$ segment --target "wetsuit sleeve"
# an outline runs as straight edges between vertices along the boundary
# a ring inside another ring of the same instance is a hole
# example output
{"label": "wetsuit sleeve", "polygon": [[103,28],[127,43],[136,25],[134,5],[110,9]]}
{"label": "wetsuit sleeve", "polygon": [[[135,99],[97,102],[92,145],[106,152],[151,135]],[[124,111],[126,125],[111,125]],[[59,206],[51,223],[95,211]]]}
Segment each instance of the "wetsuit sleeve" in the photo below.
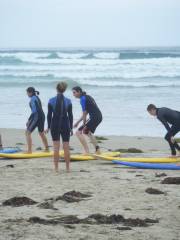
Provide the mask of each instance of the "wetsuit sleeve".
{"label": "wetsuit sleeve", "polygon": [[48,104],[48,109],[47,120],[48,124],[48,128],[49,130],[51,126],[52,116],[53,112],[53,108],[51,104],[49,102]]}
{"label": "wetsuit sleeve", "polygon": [[29,122],[33,117],[36,112],[37,112],[36,103],[34,98],[32,98],[30,102],[31,114],[29,118],[28,119]]}
{"label": "wetsuit sleeve", "polygon": [[69,121],[70,123],[70,127],[72,131],[73,125],[73,116],[72,107],[72,103],[70,103],[67,110],[68,114]]}
{"label": "wetsuit sleeve", "polygon": [[83,112],[86,111],[86,97],[84,96],[82,96],[80,100],[80,102],[82,109]]}
{"label": "wetsuit sleeve", "polygon": [[32,113],[36,113],[37,111],[37,104],[35,99],[34,97],[31,101],[31,107]]}
{"label": "wetsuit sleeve", "polygon": [[158,118],[165,127],[168,132],[171,130],[169,125],[166,120],[165,120],[163,116],[159,115]]}

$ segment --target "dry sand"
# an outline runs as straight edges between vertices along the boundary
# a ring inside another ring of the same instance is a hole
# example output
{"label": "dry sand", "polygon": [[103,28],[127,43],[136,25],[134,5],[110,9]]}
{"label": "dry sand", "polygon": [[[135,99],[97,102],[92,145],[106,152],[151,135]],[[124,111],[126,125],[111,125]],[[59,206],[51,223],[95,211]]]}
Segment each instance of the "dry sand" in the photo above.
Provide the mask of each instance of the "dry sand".
{"label": "dry sand", "polygon": [[[5,240],[26,239],[24,240],[69,239],[76,239],[80,240],[91,239],[114,240],[118,239],[135,240],[180,240],[180,193],[179,185],[172,185],[160,184],[166,176],[157,177],[156,174],[164,173],[168,176],[180,176],[179,171],[169,171],[151,170],[133,169],[115,166],[110,162],[100,160],[79,162],[72,162],[71,166],[72,172],[68,174],[65,171],[65,166],[64,162],[60,163],[61,173],[56,175],[53,171],[52,159],[47,158],[45,159],[19,160],[0,160],[0,203],[12,197],[20,197],[25,196],[39,203],[43,202],[49,198],[54,198],[72,190],[78,191],[82,193],[91,193],[91,197],[79,202],[70,203],[60,200],[53,203],[55,209],[45,209],[39,208],[37,204],[29,206],[14,207],[8,206],[0,206],[0,239]],[[54,220],[63,216],[75,215],[82,219],[92,214],[97,214],[97,213],[105,215],[118,214],[122,215],[126,218],[144,218],[158,219],[159,223],[150,224],[146,227],[136,227],[132,226],[130,230],[122,230],[123,224],[71,224],[67,225],[60,223],[54,225],[46,222],[46,224],[39,224],[31,223],[27,221],[30,217],[38,217],[42,219]],[[127,148],[132,147],[143,150],[147,154],[169,154],[169,148],[162,138],[130,137],[122,137],[108,136],[109,140],[103,141],[102,146],[107,149]],[[15,146],[16,143],[25,143],[24,135],[24,131],[20,130],[12,130],[0,129],[3,138],[5,146]],[[145,192],[146,189],[153,187],[166,193],[159,195],[151,195]],[[74,152],[81,152],[81,147],[74,136],[71,142],[71,147],[74,148]],[[34,133],[33,137],[34,143],[34,149],[41,146],[37,133]],[[24,145],[18,145],[24,149]],[[13,167],[7,167],[7,165],[13,165]]]}

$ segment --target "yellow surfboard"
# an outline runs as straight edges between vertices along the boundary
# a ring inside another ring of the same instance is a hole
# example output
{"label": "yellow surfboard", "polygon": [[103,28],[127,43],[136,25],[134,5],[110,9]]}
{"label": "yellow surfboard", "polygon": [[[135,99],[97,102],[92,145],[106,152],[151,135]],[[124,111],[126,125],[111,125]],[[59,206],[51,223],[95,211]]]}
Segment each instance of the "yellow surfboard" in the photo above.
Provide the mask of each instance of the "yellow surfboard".
{"label": "yellow surfboard", "polygon": [[[83,161],[92,160],[96,160],[96,156],[95,158],[94,154],[88,155],[76,154],[72,154],[70,158],[71,158],[72,161],[81,161],[85,160]],[[97,156],[106,157],[115,157],[120,155],[120,152],[104,152],[99,155]]]}
{"label": "yellow surfboard", "polygon": [[[39,158],[52,157],[53,155],[53,151],[48,151],[50,152],[34,152],[31,154],[22,153],[4,154],[0,154],[0,158],[1,157],[9,159],[26,159]],[[88,160],[93,160],[97,159],[95,157],[91,155],[73,154],[72,154],[70,158],[75,161]],[[119,155],[121,153],[117,152],[105,152],[100,155],[100,156],[109,157],[115,157]],[[60,157],[62,157],[64,156],[64,152],[62,151],[60,151]]]}
{"label": "yellow surfboard", "polygon": [[125,158],[119,157],[105,156],[93,154],[95,155],[92,155],[98,159],[113,161],[111,160],[117,160],[129,162],[135,162],[152,163],[173,163],[180,162],[180,158],[174,158],[156,157],[158,158],[152,157],[154,158],[146,157],[123,157]]}
{"label": "yellow surfboard", "polygon": [[[52,157],[53,155],[53,151],[48,151],[46,152],[33,152],[32,154],[22,153],[24,152],[20,153],[4,154],[0,154],[0,157],[11,159],[24,159],[39,158]],[[63,155],[63,151],[60,151],[60,155]]]}

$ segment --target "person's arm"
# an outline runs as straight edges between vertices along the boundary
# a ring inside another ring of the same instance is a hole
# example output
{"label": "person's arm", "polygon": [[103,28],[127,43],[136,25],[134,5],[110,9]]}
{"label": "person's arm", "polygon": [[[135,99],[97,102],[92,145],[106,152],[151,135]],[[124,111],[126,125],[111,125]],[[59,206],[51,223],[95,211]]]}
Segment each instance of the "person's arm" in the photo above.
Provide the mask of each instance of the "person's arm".
{"label": "person's arm", "polygon": [[67,112],[68,112],[68,115],[70,126],[71,131],[73,127],[73,115],[72,108],[72,104],[69,104]]}
{"label": "person's arm", "polygon": [[161,115],[157,117],[165,127],[168,132],[170,132],[170,128],[171,129],[168,123],[163,116],[162,117]]}
{"label": "person's arm", "polygon": [[52,117],[53,109],[50,103],[48,103],[48,112],[47,116],[48,130],[49,130],[51,126]]}
{"label": "person's arm", "polygon": [[88,113],[86,110],[86,98],[87,97],[83,96],[80,101],[80,102],[82,109],[83,113],[81,117],[76,123],[74,126],[75,127],[77,127],[81,121],[83,121],[83,125],[85,125],[86,121],[86,120]]}
{"label": "person's arm", "polygon": [[28,119],[29,122],[32,118],[37,112],[36,102],[35,98],[32,97],[31,100],[30,104],[31,110],[31,114],[29,118]]}
{"label": "person's arm", "polygon": [[84,110],[82,117],[83,125],[87,124],[86,123],[87,114],[89,114],[85,111]]}

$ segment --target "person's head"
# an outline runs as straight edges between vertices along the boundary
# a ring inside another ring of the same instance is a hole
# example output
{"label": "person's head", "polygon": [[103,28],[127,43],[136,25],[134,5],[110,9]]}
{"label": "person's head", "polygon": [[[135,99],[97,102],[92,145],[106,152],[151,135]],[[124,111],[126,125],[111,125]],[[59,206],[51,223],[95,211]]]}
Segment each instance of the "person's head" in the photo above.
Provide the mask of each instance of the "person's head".
{"label": "person's head", "polygon": [[25,90],[27,91],[27,95],[30,97],[37,95],[39,95],[39,91],[36,91],[34,87],[29,87]]}
{"label": "person's head", "polygon": [[86,95],[86,92],[83,91],[81,87],[77,86],[75,87],[73,87],[72,90],[74,97],[79,98],[84,95]]}
{"label": "person's head", "polygon": [[64,93],[66,91],[67,87],[68,86],[66,82],[59,82],[56,87],[58,93]]}
{"label": "person's head", "polygon": [[148,111],[150,115],[155,116],[157,116],[157,107],[153,104],[149,104],[147,107],[147,111]]}

